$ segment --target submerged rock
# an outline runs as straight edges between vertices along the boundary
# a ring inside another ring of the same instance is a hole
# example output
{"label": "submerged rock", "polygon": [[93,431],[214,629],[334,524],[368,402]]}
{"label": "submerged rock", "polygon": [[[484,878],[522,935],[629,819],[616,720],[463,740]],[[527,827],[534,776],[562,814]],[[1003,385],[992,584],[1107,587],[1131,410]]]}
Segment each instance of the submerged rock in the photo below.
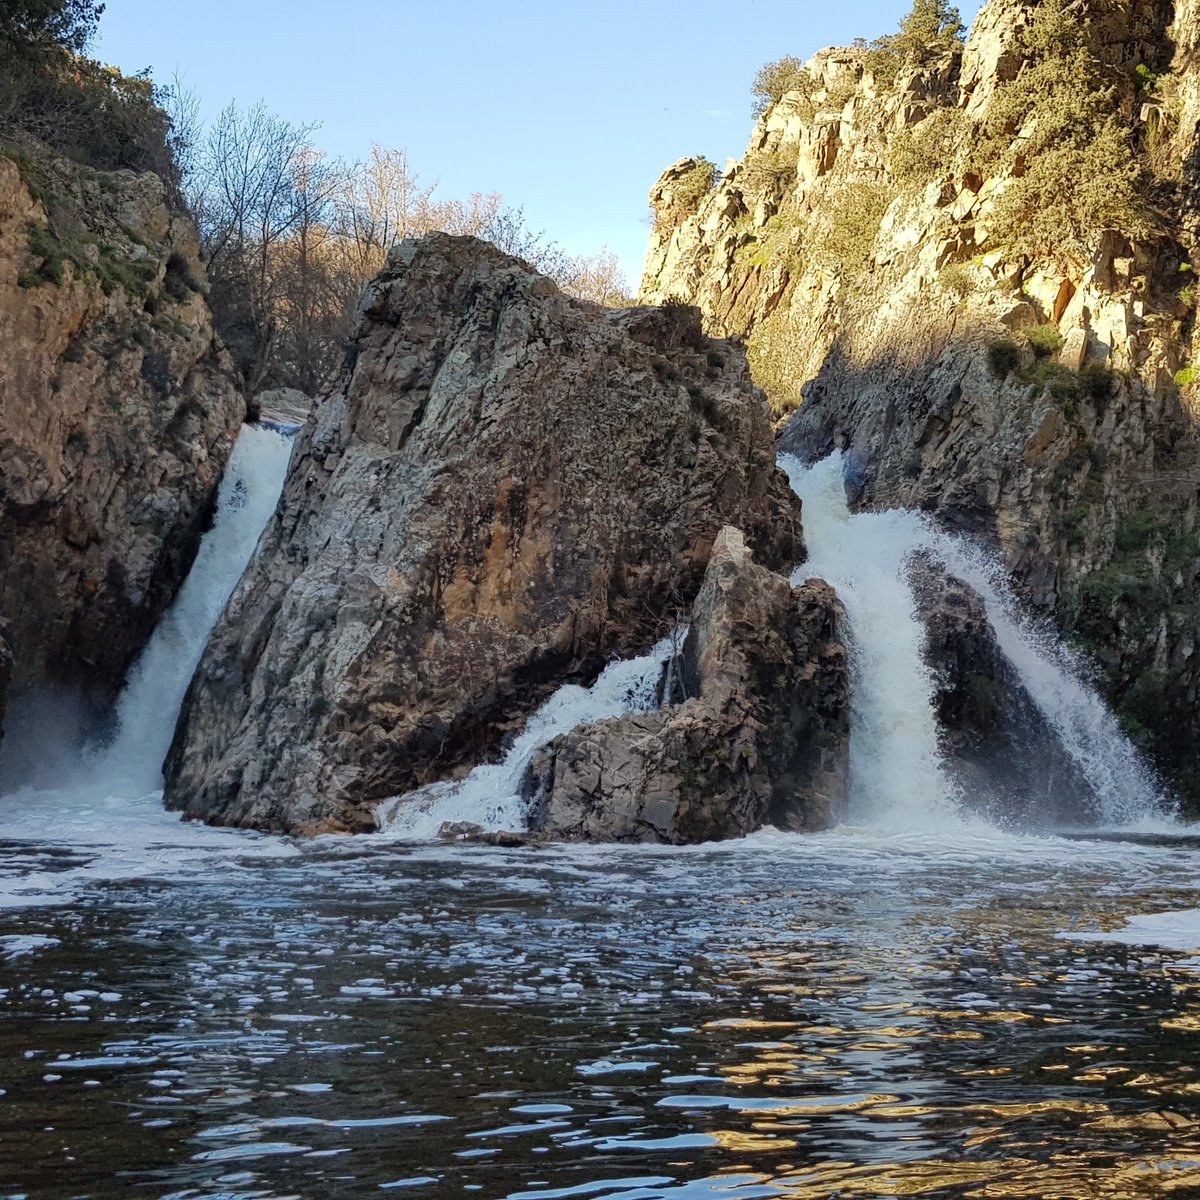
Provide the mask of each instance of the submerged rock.
{"label": "submerged rock", "polygon": [[477,240],[438,234],[401,244],[364,295],[352,358],[342,388],[318,403],[299,439],[278,512],[215,631],[189,691],[167,767],[167,802],[193,818],[277,830],[370,829],[378,801],[441,779],[487,757],[556,684],[594,677],[611,653],[636,654],[669,628],[697,591],[722,524],[741,526],[765,563],[789,568],[804,557],[798,503],[774,465],[769,413],[737,345],[704,338],[695,311],[685,308],[609,310],[569,298],[526,265]]}
{"label": "submerged rock", "polygon": [[926,630],[925,658],[936,682],[935,703],[945,764],[959,782],[963,803],[1001,824],[1058,825],[1089,815],[1096,797],[1020,679],[1017,671],[1000,647],[981,595],[967,583],[949,572],[928,553],[913,558],[908,571],[919,613]]}
{"label": "submerged rock", "polygon": [[[8,621],[13,690],[38,685],[79,687],[101,704],[108,701],[187,574],[245,409],[229,360],[215,341],[193,224],[169,211],[162,181],[155,176],[99,172],[31,150],[21,165],[0,154],[0,621]],[[54,195],[54,221],[50,220],[38,195]],[[25,181],[21,172],[35,172],[37,185]]]}
{"label": "submerged rock", "polygon": [[626,716],[575,730],[543,750],[533,763],[528,787],[534,799],[531,829],[544,839],[686,843],[742,836],[768,823],[792,830],[822,828],[834,820],[846,793],[849,727],[849,683],[846,648],[841,639],[842,608],[831,587],[818,580],[793,589],[786,578],[754,562],[739,530],[726,527],[719,536],[696,604],[684,654],[684,676],[691,699],[651,714]]}

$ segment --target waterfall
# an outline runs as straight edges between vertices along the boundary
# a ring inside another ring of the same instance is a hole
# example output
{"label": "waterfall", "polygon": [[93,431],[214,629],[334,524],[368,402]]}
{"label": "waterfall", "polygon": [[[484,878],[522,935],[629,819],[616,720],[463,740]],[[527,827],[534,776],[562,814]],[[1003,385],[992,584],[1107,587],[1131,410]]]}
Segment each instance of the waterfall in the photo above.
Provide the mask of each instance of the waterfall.
{"label": "waterfall", "polygon": [[383,803],[378,810],[379,829],[393,836],[416,840],[435,839],[444,823],[470,823],[488,830],[524,830],[528,824],[528,803],[519,793],[523,779],[536,751],[575,728],[629,713],[653,711],[657,706],[664,669],[681,649],[679,635],[672,635],[657,643],[647,655],[611,663],[589,689],[575,685],[562,685],[533,715],[500,762],[480,765],[462,780],[437,783]]}
{"label": "waterfall", "polygon": [[852,644],[850,819],[937,830],[940,824],[958,821],[958,796],[941,760],[938,725],[933,705],[934,680],[922,657],[925,634],[904,569],[909,556],[918,545],[913,531],[923,529],[918,517],[903,511],[851,515],[846,506],[840,460],[830,458],[808,470],[795,458],[783,457],[780,462],[803,506],[804,529],[811,557],[793,575],[793,584],[818,576],[833,585],[847,612]]}
{"label": "waterfall", "polygon": [[185,693],[215,623],[247,565],[278,500],[288,466],[293,441],[287,434],[263,426],[243,426],[219,488],[214,524],[204,536],[192,568],[170,609],[161,621],[131,671],[117,706],[117,730],[111,744],[98,755],[92,769],[110,793],[141,795],[162,787],[161,766],[168,750]]}
{"label": "waterfall", "polygon": [[914,553],[927,550],[981,594],[999,643],[1031,697],[1095,794],[1100,825],[1125,826],[1159,815],[1163,806],[1157,785],[1113,715],[1064,646],[1025,622],[1000,564],[967,540],[942,532],[919,513],[903,510],[851,514],[845,501],[842,456],[835,454],[807,469],[796,457],[783,456],[779,462],[804,505],[804,524],[811,557],[795,574],[795,581],[821,576],[835,587],[847,610],[852,646],[851,795],[858,816],[887,823],[938,825],[956,819],[958,798],[940,759],[932,680],[922,657],[924,631],[904,568]]}
{"label": "waterfall", "polygon": [[64,792],[95,797],[141,797],[162,788],[161,765],[168,751],[183,698],[213,626],[245,568],[279,497],[291,452],[292,437],[260,426],[243,426],[220,484],[212,527],[203,536],[192,569],[131,670],[116,706],[115,732],[107,745],[86,744],[83,721],[72,718],[70,701],[57,696],[29,699],[6,737],[4,747],[17,763],[16,780],[42,793]]}

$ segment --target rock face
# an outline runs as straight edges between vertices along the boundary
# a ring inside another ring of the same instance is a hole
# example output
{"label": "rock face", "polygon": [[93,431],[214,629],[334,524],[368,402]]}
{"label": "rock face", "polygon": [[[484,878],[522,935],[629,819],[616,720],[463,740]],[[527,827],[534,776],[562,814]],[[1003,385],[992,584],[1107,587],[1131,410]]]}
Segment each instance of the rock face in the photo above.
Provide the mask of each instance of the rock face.
{"label": "rock face", "polygon": [[534,802],[530,827],[536,836],[556,840],[692,843],[742,836],[768,823],[794,830],[822,828],[833,822],[845,797],[848,764],[849,686],[846,648],[841,639],[842,608],[830,586],[818,580],[792,590],[786,578],[754,563],[739,531],[726,527],[719,536],[697,601],[684,654],[684,680],[691,698],[651,714],[623,717],[576,730],[542,750],[532,765],[529,786]]}
{"label": "rock face", "polygon": [[[1024,68],[1021,34],[1041,9],[1022,0],[991,0],[980,12],[964,52],[900,66],[893,79],[877,74],[877,57],[860,48],[824,51],[808,64],[809,84],[773,105],[756,126],[747,151],[689,216],[674,196],[690,164],[671,167],[651,195],[659,211],[641,294],[647,302],[669,296],[700,305],[710,332],[747,335],[751,366],[781,415],[797,409],[781,435],[781,448],[811,460],[839,448],[851,458],[856,506],[918,508],[995,547],[1030,604],[1091,651],[1110,699],[1180,789],[1200,800],[1200,654],[1195,653],[1200,571],[1200,408],[1194,342],[1197,304],[1193,255],[1200,190],[1200,8],[1191,0],[1080,1],[1070,7],[1113,89],[1109,107],[1138,161],[1156,177],[1156,226],[1133,240],[1108,227],[1088,230],[1086,253],[1061,244],[1036,254],[1011,252],[996,230],[1004,197],[1022,184],[1014,168],[988,164],[987,132],[1005,88]],[[1084,194],[1090,181],[1077,177],[1062,186]]]}
{"label": "rock face", "polygon": [[804,558],[798,504],[774,465],[768,410],[737,345],[706,340],[692,309],[610,311],[568,298],[524,264],[472,239],[433,235],[398,246],[363,298],[351,366],[341,389],[316,405],[296,448],[279,510],[214,633],[188,695],[168,765],[167,802],[207,821],[293,831],[372,828],[374,804],[479,762],[558,683],[595,676],[610,653],[637,653],[668,630],[696,593],[721,526],[738,524],[765,563],[787,569]]}
{"label": "rock face", "polygon": [[169,213],[159,178],[127,172],[103,174],[47,156],[17,161],[0,155],[0,622],[7,621],[14,692],[37,683],[79,686],[97,702],[108,701],[187,572],[245,408],[229,364],[214,341],[193,225]]}
{"label": "rock face", "polygon": [[12,664],[12,656],[11,651],[4,637],[0,634],[0,739],[3,739],[4,721],[6,707],[7,691],[11,680]]}
{"label": "rock face", "polygon": [[1094,797],[1085,779],[1065,751],[999,646],[983,600],[975,590],[925,554],[912,562],[908,573],[926,633],[925,656],[936,682],[935,702],[945,764],[958,781],[964,803],[998,823],[1017,827],[1060,826],[1092,815]]}

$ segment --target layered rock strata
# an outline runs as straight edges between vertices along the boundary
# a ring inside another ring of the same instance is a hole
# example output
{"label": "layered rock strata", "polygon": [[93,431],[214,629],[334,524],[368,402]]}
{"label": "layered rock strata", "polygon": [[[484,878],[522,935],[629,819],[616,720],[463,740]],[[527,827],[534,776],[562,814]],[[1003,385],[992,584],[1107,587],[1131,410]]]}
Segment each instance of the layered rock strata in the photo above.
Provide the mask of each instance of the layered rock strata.
{"label": "layered rock strata", "polygon": [[363,298],[348,376],[311,414],[296,448],[278,512],[210,641],[188,695],[168,765],[167,801],[191,818],[277,830],[370,829],[377,802],[463,770],[491,754],[552,687],[594,677],[609,655],[638,653],[670,627],[696,594],[721,526],[736,523],[765,564],[788,569],[804,558],[798,503],[774,466],[769,411],[736,344],[705,339],[695,312],[686,308],[607,310],[569,298],[525,264],[472,239],[433,235],[399,245]]}
{"label": "layered rock strata", "polygon": [[834,822],[844,802],[848,767],[849,683],[842,608],[830,586],[816,579],[793,589],[786,578],[754,562],[740,532],[728,527],[719,534],[695,608],[684,650],[684,685],[691,698],[651,714],[627,716],[578,729],[548,746],[534,761],[527,786],[533,800],[531,829],[541,839],[690,843],[742,836],[768,824],[792,830],[821,829]]}
{"label": "layered rock strata", "polygon": [[162,182],[154,175],[102,174],[31,149],[28,155],[0,156],[0,615],[12,653],[12,695],[35,685],[78,687],[99,703],[109,699],[189,569],[215,491],[245,408],[229,362],[214,340],[194,226],[169,211]]}

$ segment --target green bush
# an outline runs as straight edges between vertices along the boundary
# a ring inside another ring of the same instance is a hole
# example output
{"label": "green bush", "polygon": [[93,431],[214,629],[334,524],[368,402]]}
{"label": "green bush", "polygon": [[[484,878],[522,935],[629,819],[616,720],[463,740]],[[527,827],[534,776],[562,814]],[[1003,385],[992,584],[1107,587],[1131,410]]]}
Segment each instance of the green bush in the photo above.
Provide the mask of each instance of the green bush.
{"label": "green bush", "polygon": [[1200,378],[1200,369],[1193,365],[1188,365],[1176,373],[1174,377],[1174,383],[1180,389],[1193,386]]}
{"label": "green bush", "polygon": [[906,61],[923,63],[935,56],[961,48],[965,28],[958,9],[950,5],[944,0],[914,0],[912,7],[901,22],[899,32],[894,38],[895,49]]}
{"label": "green bush", "polygon": [[1023,335],[1037,358],[1042,359],[1053,357],[1061,350],[1065,340],[1055,325],[1047,324],[1025,330]]}
{"label": "green bush", "polygon": [[707,196],[712,192],[719,178],[719,173],[715,164],[704,157],[697,157],[691,160],[692,165],[678,178],[673,182],[670,203],[666,208],[656,213],[656,228],[673,227],[696,213]]}
{"label": "green bush", "polygon": [[741,177],[751,189],[761,192],[776,192],[785,190],[794,185],[797,177],[797,167],[795,155],[788,156],[778,151],[748,155],[745,162],[745,166]]}
{"label": "green bush", "polygon": [[951,170],[965,142],[965,138],[970,125],[962,110],[955,108],[944,108],[938,110],[912,128],[904,131],[894,138],[889,149],[889,169],[900,186],[923,188],[931,181],[944,175]]}
{"label": "green bush", "polygon": [[946,263],[939,272],[939,281],[942,287],[949,291],[961,300],[965,300],[972,292],[974,283],[970,269],[963,263]]}
{"label": "green bush", "polygon": [[998,379],[1004,379],[1019,367],[1021,362],[1021,354],[1020,347],[1014,342],[1010,340],[1000,340],[990,344],[988,348],[988,360],[991,371]]}
{"label": "green bush", "polygon": [[751,90],[755,98],[751,113],[755,119],[760,117],[789,92],[797,92],[811,104],[811,99],[817,83],[800,60],[789,55],[779,60],[765,64],[758,72],[753,82]]}
{"label": "green bush", "polygon": [[965,29],[958,10],[943,0],[914,0],[911,8],[901,22],[898,33],[879,38],[868,44],[862,43],[867,52],[864,57],[864,67],[882,87],[890,87],[895,81],[901,67],[907,65],[923,66],[937,56],[961,49]]}
{"label": "green bush", "polygon": [[33,137],[63,155],[100,170],[156,171],[166,181],[173,201],[181,204],[178,170],[171,145],[171,122],[159,103],[160,95],[147,73],[127,76],[84,55],[104,6],[94,0],[5,0],[0,10],[0,132],[11,138]]}
{"label": "green bush", "polygon": [[820,268],[846,276],[853,276],[865,269],[871,257],[882,220],[892,199],[892,193],[885,185],[862,182],[846,182],[828,192],[822,206],[825,214],[821,222],[808,232],[807,249],[812,261]]}
{"label": "green bush", "polygon": [[1115,384],[1114,374],[1107,364],[1098,362],[1088,362],[1078,372],[1081,393],[1096,402],[1101,402],[1111,397]]}
{"label": "green bush", "polygon": [[1089,261],[1097,232],[1112,228],[1136,240],[1152,232],[1146,173],[1135,155],[1120,109],[1117,80],[1092,47],[1090,27],[1066,0],[1045,0],[1031,11],[1031,23],[1018,33],[1013,53],[1027,63],[1016,78],[998,87],[977,148],[978,166],[989,173],[1013,176],[998,198],[993,223],[993,235],[1012,254],[1079,264]]}

